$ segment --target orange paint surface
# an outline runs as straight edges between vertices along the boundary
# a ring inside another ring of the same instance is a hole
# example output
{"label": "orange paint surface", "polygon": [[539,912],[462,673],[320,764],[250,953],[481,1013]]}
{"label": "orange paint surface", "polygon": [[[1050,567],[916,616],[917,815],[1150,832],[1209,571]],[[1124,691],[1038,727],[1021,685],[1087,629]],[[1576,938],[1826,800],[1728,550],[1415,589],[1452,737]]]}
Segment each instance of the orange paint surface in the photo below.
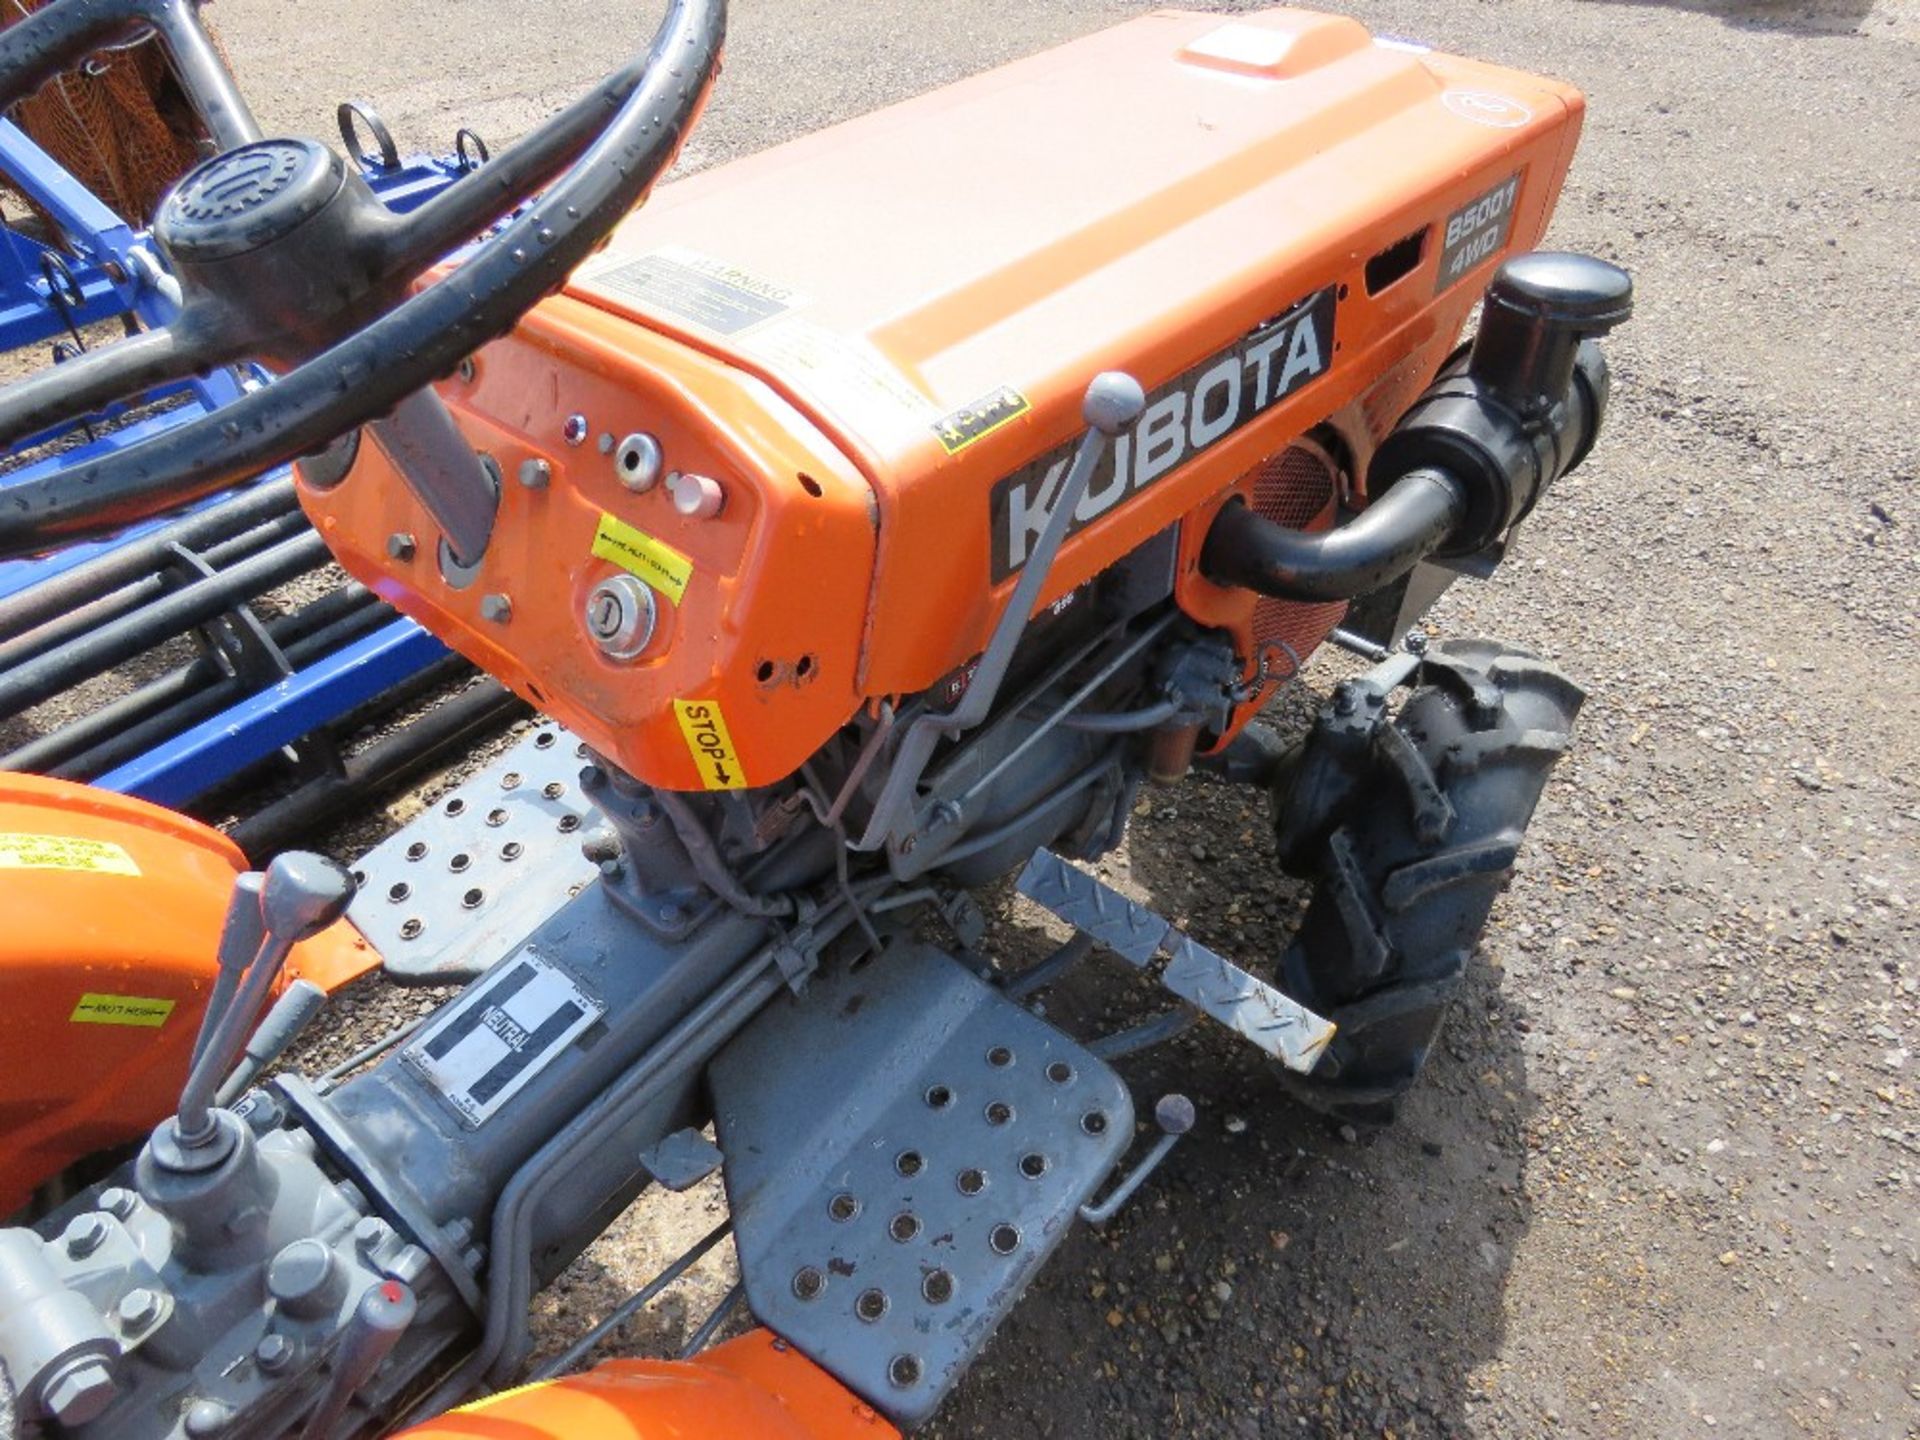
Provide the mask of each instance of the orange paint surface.
{"label": "orange paint surface", "polygon": [[[39,1184],[79,1159],[136,1141],[174,1109],[215,970],[215,953],[233,880],[246,866],[240,851],[218,832],[162,807],[65,781],[0,774],[0,1043],[0,1216],[23,1206]],[[378,954],[344,922],[294,950],[283,978],[305,976],[329,991],[380,963]]]}
{"label": "orange paint surface", "polygon": [[400,1433],[396,1440],[682,1440],[895,1440],[899,1432],[827,1374],[767,1331],[757,1330],[684,1362],[632,1360],[606,1362],[582,1374],[501,1394]]}
{"label": "orange paint surface", "polygon": [[[675,701],[717,703],[732,743],[730,775],[756,786],[784,778],[867,703],[923,690],[980,652],[1015,580],[995,563],[995,488],[1077,436],[1083,387],[1101,369],[1126,369],[1153,395],[1311,296],[1332,296],[1331,354],[1313,377],[1222,435],[1187,413],[1185,455],[1162,468],[1144,429],[1130,444],[1128,464],[1096,475],[1104,502],[1063,548],[1039,602],[1049,604],[1169,526],[1181,527],[1179,604],[1234,636],[1250,667],[1253,596],[1212,588],[1195,573],[1200,537],[1227,492],[1258,463],[1317,426],[1339,435],[1351,475],[1454,348],[1471,306],[1501,257],[1536,246],[1571,158],[1584,104],[1571,88],[1513,71],[1375,42],[1356,21],[1274,9],[1236,17],[1161,12],[665,187],[513,335],[479,353],[475,380],[440,387],[474,444],[496,459],[506,480],[496,542],[464,589],[435,564],[432,525],[372,442],[344,483],[302,499],[352,572],[645,782],[684,791],[713,783],[676,717]],[[602,514],[640,532],[688,562],[683,593],[659,596],[661,625],[646,653],[628,664],[602,657],[581,621],[586,594],[618,565],[592,552]],[[659,439],[668,469],[718,480],[726,501],[718,516],[694,520],[676,511],[664,482],[638,494],[621,483],[612,446],[633,431]],[[1514,180],[1505,233],[1445,278],[1448,218]],[[1368,264],[1398,247],[1413,263],[1382,284]],[[388,535],[423,537],[414,560],[389,560]],[[480,618],[483,595],[512,598],[506,624]],[[517,483],[523,460],[551,466],[544,489]],[[1246,385],[1268,385],[1271,371],[1248,360]],[[562,438],[574,415],[586,425],[582,444]],[[1184,416],[1167,411],[1154,434],[1171,435]]]}

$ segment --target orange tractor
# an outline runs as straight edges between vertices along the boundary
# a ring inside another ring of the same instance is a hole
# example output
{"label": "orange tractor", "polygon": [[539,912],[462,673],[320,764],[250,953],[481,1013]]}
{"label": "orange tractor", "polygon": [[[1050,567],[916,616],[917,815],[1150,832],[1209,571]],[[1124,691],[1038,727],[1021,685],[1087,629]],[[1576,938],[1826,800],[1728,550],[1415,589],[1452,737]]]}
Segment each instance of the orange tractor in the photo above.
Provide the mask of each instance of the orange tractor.
{"label": "orange tractor", "polygon": [[[1600,429],[1609,381],[1596,339],[1630,314],[1629,278],[1598,259],[1536,251],[1575,149],[1583,101],[1564,85],[1375,38],[1354,21],[1283,9],[1226,18],[1163,12],[650,193],[699,115],[720,61],[721,0],[673,0],[653,44],[567,110],[409,215],[392,214],[318,141],[264,137],[185,0],[61,0],[0,34],[0,105],[108,43],[157,31],[219,152],[167,194],[152,232],[185,297],[180,318],[0,389],[0,438],[10,442],[169,378],[252,359],[276,375],[222,411],[3,493],[0,556],[91,534],[295,459],[303,506],[347,570],[554,719],[478,784],[525,806],[454,796],[347,872],[298,853],[233,880],[234,864],[86,875],[87,925],[132,935],[107,964],[62,941],[0,982],[43,997],[8,1044],[0,1090],[26,1092],[40,1054],[86,1076],[104,1036],[147,1065],[137,1152],[99,1180],[47,1191],[35,1223],[0,1233],[0,1364],[19,1433],[95,1437],[871,1436],[924,1422],[1075,1220],[1111,1217],[1194,1120],[1188,1101],[1162,1096],[1146,1124],[1111,1061],[1203,1021],[1265,1051],[1305,1100],[1347,1120],[1384,1120],[1420,1070],[1582,698],[1541,658],[1486,641],[1427,643],[1411,626],[1456,575],[1485,575]],[[607,1326],[527,1377],[529,1299],[648,1186],[680,1187],[722,1171],[745,1304],[761,1328],[684,1363],[622,1362],[567,1376]],[[1082,868],[1121,841],[1140,786],[1174,784],[1195,765],[1271,789],[1282,865],[1315,885],[1299,934],[1277,960],[1221,957]],[[345,912],[394,970],[477,977],[429,1018],[325,1076],[261,1075],[287,1029],[288,955],[333,978],[360,968]],[[1172,1004],[1130,1031],[1075,1038],[1028,1002],[1096,951],[1157,982]],[[139,971],[143,925],[166,886],[217,885],[224,898],[198,913],[207,959],[158,1001]],[[987,954],[970,888],[1011,874],[1073,937],[1025,970]],[[15,1201],[115,1137],[94,1106],[10,1105],[17,1125],[93,1128],[6,1152]],[[1329,639],[1370,657],[1290,749],[1253,718]],[[119,841],[28,819],[0,838],[0,888],[78,881],[50,862]]]}

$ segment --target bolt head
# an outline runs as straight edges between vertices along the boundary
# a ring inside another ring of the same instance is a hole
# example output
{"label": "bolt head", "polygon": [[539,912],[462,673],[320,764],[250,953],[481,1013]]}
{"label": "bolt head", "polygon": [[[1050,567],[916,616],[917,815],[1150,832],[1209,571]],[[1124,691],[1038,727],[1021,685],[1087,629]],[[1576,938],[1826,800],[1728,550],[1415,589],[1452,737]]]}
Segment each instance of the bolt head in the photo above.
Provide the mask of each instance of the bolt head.
{"label": "bolt head", "polygon": [[103,1413],[114,1400],[116,1388],[112,1373],[103,1360],[90,1358],[70,1365],[47,1386],[43,1394],[43,1405],[48,1415],[65,1428],[75,1428],[89,1423]]}
{"label": "bolt head", "polygon": [[502,593],[492,593],[483,597],[480,603],[479,610],[481,617],[491,623],[505,625],[512,617],[512,603],[509,596]]}
{"label": "bolt head", "polygon": [[131,1216],[138,1207],[139,1198],[136,1192],[127,1188],[115,1186],[103,1190],[98,1198],[101,1209],[123,1220]]}
{"label": "bolt head", "polygon": [[323,1305],[335,1278],[336,1266],[332,1251],[322,1242],[311,1237],[291,1242],[277,1253],[268,1266],[267,1279],[269,1293],[284,1306],[295,1312],[314,1311]]}
{"label": "bolt head", "polygon": [[1155,1108],[1156,1123],[1163,1133],[1170,1135],[1184,1135],[1192,1129],[1197,1119],[1195,1106],[1187,1096],[1174,1092],[1161,1097]]}
{"label": "bolt head", "polygon": [[130,1291],[122,1298],[117,1308],[118,1318],[125,1329],[132,1331],[145,1331],[159,1320],[163,1307],[162,1297],[152,1289],[141,1287]]}
{"label": "bolt head", "polygon": [[524,488],[538,490],[547,488],[551,479],[551,466],[546,460],[538,458],[529,458],[520,465],[518,473],[519,482]]}
{"label": "bolt head", "polygon": [[284,1370],[294,1357],[294,1347],[285,1335],[270,1333],[261,1338],[255,1349],[255,1358],[262,1370],[270,1374]]}
{"label": "bolt head", "polygon": [[87,1213],[74,1218],[65,1229],[64,1238],[68,1254],[71,1258],[80,1259],[90,1256],[104,1243],[108,1235],[107,1223],[101,1215],[96,1213]]}
{"label": "bolt head", "polygon": [[201,1398],[188,1408],[184,1421],[185,1434],[196,1440],[220,1435],[225,1432],[233,1414],[229,1407],[215,1400]]}
{"label": "bolt head", "polygon": [[391,558],[401,561],[410,561],[417,552],[417,542],[412,534],[405,532],[396,532],[387,537],[387,552]]}

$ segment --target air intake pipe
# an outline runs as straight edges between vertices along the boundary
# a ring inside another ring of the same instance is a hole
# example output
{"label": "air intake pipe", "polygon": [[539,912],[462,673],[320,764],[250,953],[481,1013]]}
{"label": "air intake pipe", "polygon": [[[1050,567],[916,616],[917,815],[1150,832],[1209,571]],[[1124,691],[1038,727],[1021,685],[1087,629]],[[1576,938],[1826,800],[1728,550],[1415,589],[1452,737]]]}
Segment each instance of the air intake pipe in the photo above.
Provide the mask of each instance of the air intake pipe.
{"label": "air intake pipe", "polygon": [[1631,316],[1633,282],[1623,269],[1589,256],[1541,252],[1515,258],[1502,265],[1487,289],[1479,332],[1467,353],[1449,365],[1382,442],[1369,469],[1369,493],[1376,497],[1358,517],[1328,532],[1304,532],[1277,525],[1236,500],[1222,509],[1210,528],[1201,555],[1201,571],[1212,581],[1282,599],[1314,602],[1357,598],[1382,588],[1430,556],[1461,557],[1485,549],[1523,519],[1549,485],[1585,459],[1603,420],[1609,385],[1607,364],[1594,340]]}

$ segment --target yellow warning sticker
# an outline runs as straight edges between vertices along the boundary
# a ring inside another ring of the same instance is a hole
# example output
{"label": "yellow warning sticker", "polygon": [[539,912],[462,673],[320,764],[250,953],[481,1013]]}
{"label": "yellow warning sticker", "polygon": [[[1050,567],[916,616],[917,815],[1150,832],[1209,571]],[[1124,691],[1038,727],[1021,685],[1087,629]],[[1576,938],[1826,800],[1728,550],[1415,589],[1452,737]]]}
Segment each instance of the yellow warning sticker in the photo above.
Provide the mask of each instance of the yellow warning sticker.
{"label": "yellow warning sticker", "polygon": [[119,844],[87,838],[20,833],[0,833],[0,869],[38,869],[86,872],[139,877],[141,871],[128,852]]}
{"label": "yellow warning sticker", "polygon": [[680,602],[693,573],[693,561],[673,548],[609,514],[602,512],[591,548],[591,554],[621,567],[668,596],[676,605]]}
{"label": "yellow warning sticker", "polygon": [[1031,405],[1022,393],[1010,385],[1003,385],[979,400],[933,423],[933,428],[947,454],[954,455],[980,439],[1000,429],[1028,411]]}
{"label": "yellow warning sticker", "polygon": [[70,1016],[70,1023],[114,1025],[157,1029],[165,1024],[177,1002],[168,999],[93,993],[85,993]]}
{"label": "yellow warning sticker", "polygon": [[745,788],[747,784],[718,702],[676,700],[674,704],[677,718],[706,790],[726,790]]}

